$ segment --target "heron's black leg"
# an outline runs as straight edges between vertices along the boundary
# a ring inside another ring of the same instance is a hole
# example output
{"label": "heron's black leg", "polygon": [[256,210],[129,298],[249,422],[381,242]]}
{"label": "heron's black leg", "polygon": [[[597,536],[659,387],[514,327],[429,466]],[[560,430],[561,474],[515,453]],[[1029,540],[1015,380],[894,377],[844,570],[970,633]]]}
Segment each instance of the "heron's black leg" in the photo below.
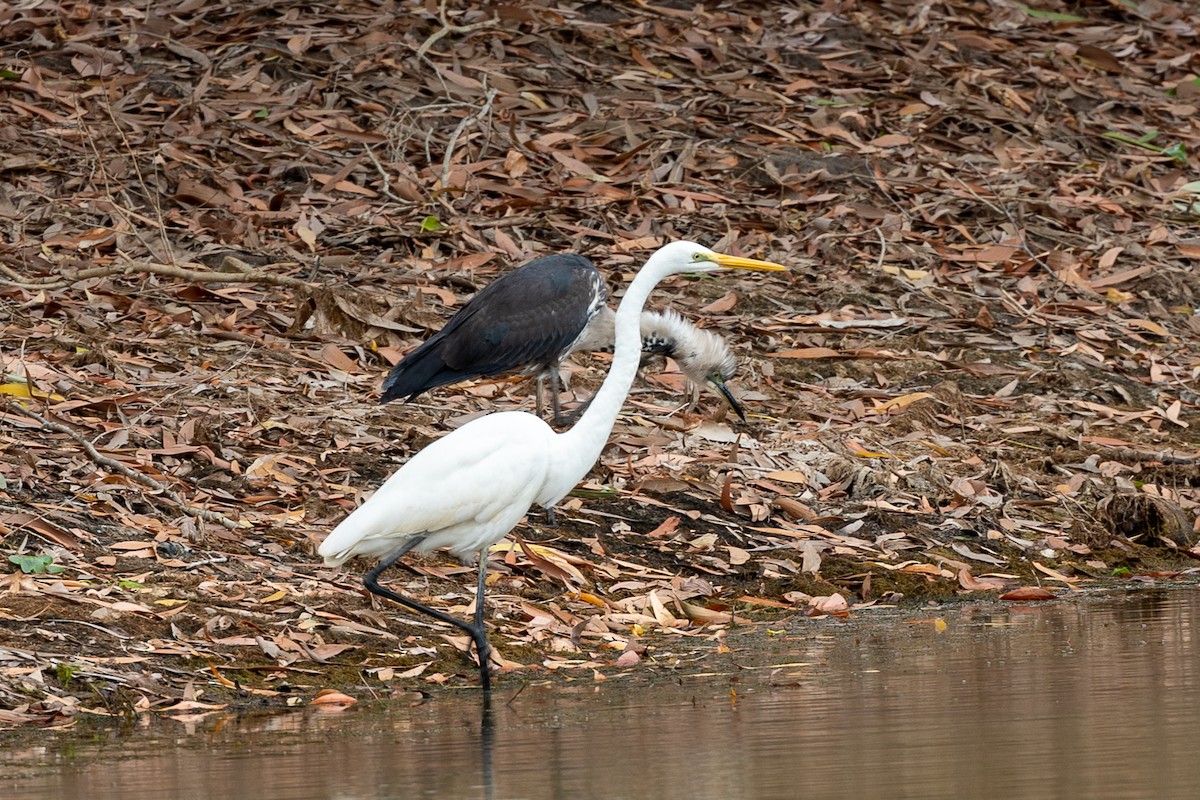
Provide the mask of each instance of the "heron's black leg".
{"label": "heron's black leg", "polygon": [[546,372],[540,372],[536,379],[536,386],[535,403],[536,413],[539,418],[544,419],[544,402],[543,395],[545,391],[546,376]]}
{"label": "heron's black leg", "polygon": [[574,425],[584,414],[594,398],[593,396],[568,413],[564,415],[563,424],[569,424]]}
{"label": "heron's black leg", "polygon": [[552,366],[550,373],[551,397],[553,420],[556,425],[561,425],[565,423],[561,412],[560,403],[561,386],[560,371],[560,364],[556,364]]}
{"label": "heron's black leg", "polygon": [[477,592],[476,625],[474,625],[405,597],[379,584],[378,577],[404,555],[418,545],[425,537],[416,537],[408,542],[399,550],[386,558],[377,566],[364,575],[363,583],[372,593],[391,600],[414,611],[425,614],[440,621],[458,628],[469,634],[476,645],[481,671],[481,684],[485,693],[490,691],[490,671],[488,657],[488,644],[485,629],[482,624],[482,598],[484,587],[484,572],[486,568],[486,555],[481,553],[480,577]]}

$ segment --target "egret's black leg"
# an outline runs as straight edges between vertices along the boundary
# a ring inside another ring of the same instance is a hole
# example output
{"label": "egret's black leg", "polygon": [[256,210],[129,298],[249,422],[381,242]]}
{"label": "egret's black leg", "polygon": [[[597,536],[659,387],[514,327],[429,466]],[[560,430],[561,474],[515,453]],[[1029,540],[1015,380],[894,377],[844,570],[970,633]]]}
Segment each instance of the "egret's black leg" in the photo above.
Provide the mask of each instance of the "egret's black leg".
{"label": "egret's black leg", "polygon": [[[488,659],[488,644],[485,630],[482,625],[482,615],[479,610],[482,606],[483,578],[485,563],[481,563],[477,602],[476,622],[474,626],[467,622],[403,596],[379,584],[378,579],[382,573],[421,542],[424,537],[417,537],[405,543],[401,549],[384,559],[381,563],[364,575],[363,582],[367,589],[377,595],[394,601],[409,609],[429,616],[458,628],[469,634],[476,645],[481,671],[481,684],[485,693],[490,691],[490,671]],[[485,561],[485,555],[481,554],[481,562]]]}
{"label": "egret's black leg", "polygon": [[546,512],[548,524],[549,527],[557,527],[557,523],[556,518],[553,507],[546,507]]}
{"label": "egret's black leg", "polygon": [[482,673],[482,683],[485,694],[490,692],[490,648],[486,635],[486,629],[484,621],[485,611],[484,601],[486,582],[487,552],[486,548],[479,556],[476,596],[476,605],[474,617],[474,631],[472,635],[475,642]]}

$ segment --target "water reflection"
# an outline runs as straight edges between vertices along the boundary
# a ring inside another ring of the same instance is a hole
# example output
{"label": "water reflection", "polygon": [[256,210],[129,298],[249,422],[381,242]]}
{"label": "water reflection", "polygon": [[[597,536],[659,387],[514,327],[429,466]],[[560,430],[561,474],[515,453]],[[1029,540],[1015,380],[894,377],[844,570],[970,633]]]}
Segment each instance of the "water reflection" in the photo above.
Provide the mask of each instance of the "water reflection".
{"label": "water reflection", "polygon": [[481,782],[486,800],[494,800],[495,792],[493,752],[495,735],[495,722],[492,707],[492,699],[490,693],[484,692],[481,701],[480,752]]}
{"label": "water reflection", "polygon": [[859,615],[848,621],[796,621],[783,636],[767,636],[760,626],[730,633],[731,653],[710,656],[705,677],[609,673],[610,681],[593,685],[590,672],[576,684],[534,682],[518,694],[512,677],[502,681],[489,710],[474,689],[411,706],[399,701],[335,714],[301,713],[208,717],[188,727],[172,720],[147,721],[134,735],[73,733],[0,749],[0,779],[4,798],[336,798],[347,800],[374,798],[775,798],[1192,798],[1191,753],[1200,737],[1200,663],[1193,633],[1200,608],[1200,593],[1186,591],[1132,593],[1104,599],[1033,607],[971,606],[943,608],[926,614]]}

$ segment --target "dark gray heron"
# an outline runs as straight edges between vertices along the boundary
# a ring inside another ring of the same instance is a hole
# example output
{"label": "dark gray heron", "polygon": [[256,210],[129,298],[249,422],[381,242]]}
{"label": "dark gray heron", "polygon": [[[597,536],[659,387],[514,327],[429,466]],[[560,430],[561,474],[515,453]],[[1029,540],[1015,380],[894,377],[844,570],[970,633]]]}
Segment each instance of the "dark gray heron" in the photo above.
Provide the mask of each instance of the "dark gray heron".
{"label": "dark gray heron", "polygon": [[[612,350],[615,313],[606,305],[607,289],[597,268],[587,259],[572,253],[536,258],[485,286],[437,332],[394,366],[384,382],[381,403],[404,397],[410,401],[427,390],[468,379],[498,376],[514,372],[537,375],[537,414],[542,416],[544,385],[549,377],[554,422],[563,423],[559,402],[559,369],[563,360],[576,351]],[[698,386],[708,385],[720,394],[743,421],[745,413],[725,384],[736,370],[736,359],[720,336],[698,329],[674,312],[643,312],[641,319],[644,354],[671,357],[693,384],[691,408],[698,402]]]}
{"label": "dark gray heron", "polygon": [[[488,549],[512,530],[535,503],[550,511],[593,467],[606,443],[638,369],[641,356],[640,315],[652,289],[670,274],[711,272],[723,268],[776,271],[786,269],[779,264],[720,254],[693,242],[673,242],[654,252],[627,289],[616,313],[614,354],[606,379],[576,425],[559,434],[538,416],[518,411],[492,413],[473,420],[422,449],[333,530],[317,551],[331,567],[358,555],[382,559],[363,579],[368,591],[465,631],[476,646],[483,691],[490,692],[489,648],[484,620],[485,577]],[[409,551],[422,552],[445,547],[460,558],[478,558],[474,621],[465,621],[406,597],[378,583],[381,574]]]}

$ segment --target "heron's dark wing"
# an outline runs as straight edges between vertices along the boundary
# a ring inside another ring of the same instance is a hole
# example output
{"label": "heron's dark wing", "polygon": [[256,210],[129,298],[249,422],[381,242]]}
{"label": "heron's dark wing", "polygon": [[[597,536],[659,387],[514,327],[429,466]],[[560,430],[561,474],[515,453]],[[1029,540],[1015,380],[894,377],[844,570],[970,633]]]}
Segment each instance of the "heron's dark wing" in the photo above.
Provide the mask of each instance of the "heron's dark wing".
{"label": "heron's dark wing", "polygon": [[605,302],[606,292],[602,278],[590,260],[577,255],[565,254],[537,258],[482,288],[442,329],[395,366],[384,382],[383,403],[402,396],[410,399],[431,388],[471,378],[498,375],[528,366],[539,370],[557,361],[580,335],[589,320]]}
{"label": "heron's dark wing", "polygon": [[481,375],[496,375],[526,366],[544,367],[558,360],[578,337],[606,299],[606,290],[598,272],[591,262],[577,255],[554,255],[537,259],[506,275],[486,288],[463,309],[461,322],[457,316],[447,328],[458,322],[446,348],[446,363],[459,370],[473,370]]}

